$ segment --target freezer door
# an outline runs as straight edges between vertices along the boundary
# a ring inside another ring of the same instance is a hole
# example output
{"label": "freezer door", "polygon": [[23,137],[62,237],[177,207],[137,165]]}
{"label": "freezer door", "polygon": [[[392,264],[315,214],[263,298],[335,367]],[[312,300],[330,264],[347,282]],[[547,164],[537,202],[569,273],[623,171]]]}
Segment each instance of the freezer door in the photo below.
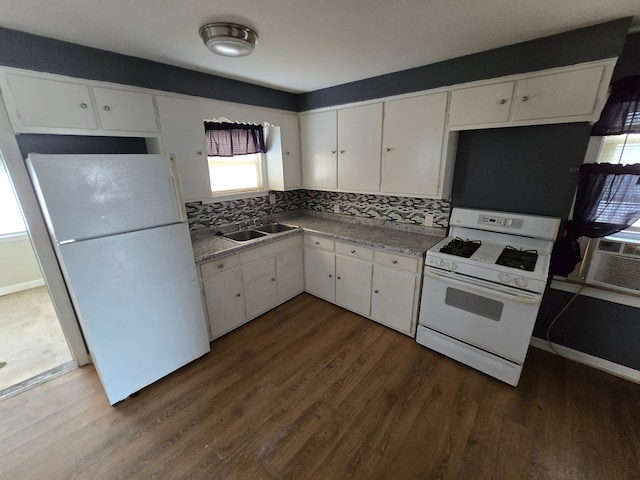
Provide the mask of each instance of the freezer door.
{"label": "freezer door", "polygon": [[30,175],[51,233],[56,242],[87,239],[181,222],[181,209],[174,184],[178,180],[173,177],[169,158],[161,155],[46,155],[31,154],[27,160]]}
{"label": "freezer door", "polygon": [[59,246],[61,262],[87,343],[97,371],[111,404],[121,400],[209,351],[208,337],[197,275],[187,226],[182,223],[168,226],[68,244]]}

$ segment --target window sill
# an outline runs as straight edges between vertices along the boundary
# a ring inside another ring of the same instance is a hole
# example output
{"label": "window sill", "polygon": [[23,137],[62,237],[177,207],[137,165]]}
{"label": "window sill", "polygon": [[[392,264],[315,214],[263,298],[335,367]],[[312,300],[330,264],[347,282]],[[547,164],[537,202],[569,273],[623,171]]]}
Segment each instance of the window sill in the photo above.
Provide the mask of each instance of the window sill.
{"label": "window sill", "polygon": [[201,201],[204,204],[217,203],[225,201],[237,200],[242,199],[250,198],[263,197],[268,196],[269,192],[268,190],[263,190],[259,191],[251,191],[235,193],[216,195],[209,199]]}
{"label": "window sill", "polygon": [[625,293],[588,284],[581,282],[564,279],[563,277],[554,277],[550,285],[552,289],[575,293],[586,296],[624,305],[637,308],[640,308],[640,297],[630,293]]}

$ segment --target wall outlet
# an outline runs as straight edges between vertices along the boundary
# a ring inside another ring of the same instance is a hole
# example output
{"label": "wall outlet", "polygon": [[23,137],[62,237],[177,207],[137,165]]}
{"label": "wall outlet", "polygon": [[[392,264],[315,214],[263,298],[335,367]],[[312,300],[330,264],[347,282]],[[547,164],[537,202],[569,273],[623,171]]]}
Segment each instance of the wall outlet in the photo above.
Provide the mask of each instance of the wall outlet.
{"label": "wall outlet", "polygon": [[275,193],[271,192],[269,195],[269,201],[271,205],[275,205],[276,203],[276,197]]}
{"label": "wall outlet", "polygon": [[423,226],[432,227],[433,225],[433,215],[429,214],[427,215],[425,215],[423,224],[425,225]]}
{"label": "wall outlet", "polygon": [[333,211],[335,214],[339,214],[340,212],[340,208],[338,204],[334,204]]}

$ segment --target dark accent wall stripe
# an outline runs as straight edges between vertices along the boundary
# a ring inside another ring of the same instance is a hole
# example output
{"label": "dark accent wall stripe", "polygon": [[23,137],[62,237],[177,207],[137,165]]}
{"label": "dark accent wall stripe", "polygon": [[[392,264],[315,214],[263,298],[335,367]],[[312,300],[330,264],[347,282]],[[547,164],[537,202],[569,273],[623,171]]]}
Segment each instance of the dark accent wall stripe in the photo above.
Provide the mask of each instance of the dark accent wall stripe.
{"label": "dark accent wall stripe", "polygon": [[618,56],[622,50],[631,21],[628,17],[555,35],[507,46],[420,67],[306,93],[299,96],[298,111],[302,111],[430,89],[445,86],[568,65]]}
{"label": "dark accent wall stripe", "polygon": [[15,136],[24,159],[31,153],[52,154],[148,154],[145,138],[125,137],[109,137],[66,135],[22,134]]}
{"label": "dark accent wall stripe", "polygon": [[143,59],[44,37],[0,27],[0,64],[7,66],[94,80],[110,82],[252,105],[294,111],[296,110],[296,98],[295,94],[181,68]]}

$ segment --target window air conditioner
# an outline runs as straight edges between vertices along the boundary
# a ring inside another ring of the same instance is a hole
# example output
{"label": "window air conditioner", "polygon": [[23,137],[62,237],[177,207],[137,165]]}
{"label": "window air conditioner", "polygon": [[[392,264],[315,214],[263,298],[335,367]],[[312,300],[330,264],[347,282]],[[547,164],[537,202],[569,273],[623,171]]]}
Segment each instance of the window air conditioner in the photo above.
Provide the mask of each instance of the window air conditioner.
{"label": "window air conditioner", "polygon": [[640,243],[629,242],[605,239],[598,239],[587,275],[587,283],[608,287],[636,294],[640,293]]}

